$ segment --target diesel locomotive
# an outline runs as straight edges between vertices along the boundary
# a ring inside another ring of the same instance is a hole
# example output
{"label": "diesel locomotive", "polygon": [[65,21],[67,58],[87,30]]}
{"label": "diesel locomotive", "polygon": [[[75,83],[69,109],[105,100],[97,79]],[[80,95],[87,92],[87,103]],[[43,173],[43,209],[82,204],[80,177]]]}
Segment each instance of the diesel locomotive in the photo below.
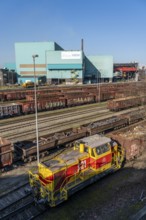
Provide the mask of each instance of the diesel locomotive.
{"label": "diesel locomotive", "polygon": [[124,161],[124,148],[115,141],[108,137],[96,134],[96,135],[91,136],[80,139],[76,141],[73,148],[62,153],[53,159],[49,160],[39,163],[37,168],[29,171],[29,179],[35,201],[39,203],[47,203],[50,207],[54,207],[66,200],[72,195],[76,192],[91,184],[107,174],[112,173],[120,169]]}

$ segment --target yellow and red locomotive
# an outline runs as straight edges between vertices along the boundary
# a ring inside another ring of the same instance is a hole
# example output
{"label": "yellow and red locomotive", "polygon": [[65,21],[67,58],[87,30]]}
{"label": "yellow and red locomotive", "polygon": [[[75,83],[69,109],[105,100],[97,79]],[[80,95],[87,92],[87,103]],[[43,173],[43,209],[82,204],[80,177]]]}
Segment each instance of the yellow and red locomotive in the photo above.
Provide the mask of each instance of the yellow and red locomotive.
{"label": "yellow and red locomotive", "polygon": [[60,154],[53,159],[47,161],[41,162],[38,166],[37,170],[29,171],[29,175],[30,183],[36,201],[42,201],[48,203],[49,206],[54,207],[64,201],[70,196],[76,192],[96,181],[102,177],[109,173],[115,172],[116,170],[120,169],[124,160],[124,151],[123,147],[116,142],[107,137],[95,134],[97,135],[86,137],[76,141],[73,148],[65,152]]}

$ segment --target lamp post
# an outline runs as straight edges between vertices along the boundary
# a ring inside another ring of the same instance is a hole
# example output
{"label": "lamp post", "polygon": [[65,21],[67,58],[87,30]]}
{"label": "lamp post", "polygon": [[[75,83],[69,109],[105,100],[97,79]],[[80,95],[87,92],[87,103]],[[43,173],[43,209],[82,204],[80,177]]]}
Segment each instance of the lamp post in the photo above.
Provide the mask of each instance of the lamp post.
{"label": "lamp post", "polygon": [[36,86],[36,78],[35,63],[35,58],[40,57],[36,54],[34,55],[32,55],[34,68],[34,94],[35,98],[34,96],[35,100],[35,117],[36,121],[35,119],[36,123],[36,137],[37,151],[37,162],[39,165],[39,146],[38,131],[38,122],[37,107],[37,101]]}
{"label": "lamp post", "polygon": [[100,101],[100,81],[98,85],[99,85],[99,103]]}
{"label": "lamp post", "polygon": [[100,75],[99,76],[100,72],[97,72],[97,81],[98,95],[98,102],[100,102],[100,79],[99,77]]}

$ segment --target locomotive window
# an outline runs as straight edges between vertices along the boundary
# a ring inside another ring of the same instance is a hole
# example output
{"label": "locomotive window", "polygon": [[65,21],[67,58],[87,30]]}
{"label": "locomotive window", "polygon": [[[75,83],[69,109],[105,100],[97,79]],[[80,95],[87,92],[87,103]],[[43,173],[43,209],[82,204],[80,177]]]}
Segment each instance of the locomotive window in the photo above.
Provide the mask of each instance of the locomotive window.
{"label": "locomotive window", "polygon": [[102,154],[102,150],[101,146],[100,146],[96,148],[96,152],[98,155]]}
{"label": "locomotive window", "polygon": [[102,146],[101,145],[103,153],[107,152],[108,150],[109,152],[109,146],[106,144]]}
{"label": "locomotive window", "polygon": [[85,147],[85,152],[89,153],[89,151],[88,147]]}
{"label": "locomotive window", "polygon": [[106,144],[103,145],[96,148],[96,152],[99,156],[100,155],[107,152],[108,150],[109,152],[109,146]]}

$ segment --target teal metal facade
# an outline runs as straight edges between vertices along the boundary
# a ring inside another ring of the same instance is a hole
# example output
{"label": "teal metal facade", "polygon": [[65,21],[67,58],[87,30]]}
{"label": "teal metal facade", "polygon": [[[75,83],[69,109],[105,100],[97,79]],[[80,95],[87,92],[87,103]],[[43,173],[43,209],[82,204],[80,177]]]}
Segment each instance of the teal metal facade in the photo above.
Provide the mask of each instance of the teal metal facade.
{"label": "teal metal facade", "polygon": [[67,51],[54,42],[31,42],[27,43],[15,43],[16,70],[20,76],[19,83],[23,83],[27,80],[34,81],[34,67],[32,55],[37,54],[40,56],[35,59],[35,73],[38,78],[42,77],[46,77],[48,83],[56,83],[54,84],[63,83],[70,83],[74,82],[83,83],[95,83],[99,81],[99,79],[107,78],[110,79],[113,77],[113,56],[85,56],[83,50],[73,50]]}
{"label": "teal metal facade", "polygon": [[99,81],[102,81],[102,79],[106,79],[111,80],[113,76],[113,56],[86,56],[85,59],[85,69],[84,82],[87,83],[95,83]]}
{"label": "teal metal facade", "polygon": [[53,42],[30,42],[26,43],[15,43],[15,50],[16,66],[17,72],[20,76],[19,80],[19,84],[21,80],[21,83],[27,81],[25,80],[29,80],[34,81],[34,68],[32,55],[37,54],[40,56],[35,59],[36,66],[35,70],[38,77],[45,76],[47,77],[47,73],[46,58],[45,53],[46,55],[46,51],[51,50],[49,51],[59,50],[63,50],[57,43]]}
{"label": "teal metal facade", "polygon": [[5,63],[3,68],[7,68],[7,69],[16,71],[16,63]]}
{"label": "teal metal facade", "polygon": [[79,81],[80,82],[82,82],[83,76],[83,52],[81,51],[47,51],[46,55],[47,71],[47,78],[50,83],[53,78],[54,83],[56,80],[56,82],[60,81],[61,82],[68,82],[68,83],[75,79]]}

